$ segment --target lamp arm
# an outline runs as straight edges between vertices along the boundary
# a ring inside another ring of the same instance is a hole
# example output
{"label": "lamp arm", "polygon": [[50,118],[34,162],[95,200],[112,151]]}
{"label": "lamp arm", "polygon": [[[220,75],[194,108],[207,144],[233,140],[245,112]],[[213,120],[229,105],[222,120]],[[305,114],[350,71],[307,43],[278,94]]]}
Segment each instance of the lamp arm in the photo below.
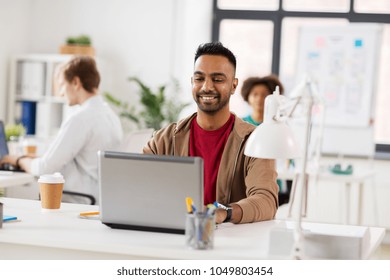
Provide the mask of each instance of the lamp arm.
{"label": "lamp arm", "polygon": [[[277,112],[273,118],[276,121],[284,121],[291,118],[297,107],[301,101],[302,100],[302,96],[299,96],[295,98],[290,100],[295,102],[291,105],[292,104],[286,105],[282,106],[284,105],[279,106]],[[290,111],[288,113],[284,114],[282,112],[290,108],[291,107]]]}
{"label": "lamp arm", "polygon": [[299,104],[301,103],[303,98],[308,95],[311,99],[315,98],[313,97],[320,98],[318,92],[310,78],[306,73],[301,80],[297,85],[291,92],[290,94],[291,98],[290,99],[291,101],[295,100],[290,111],[286,114],[285,115],[281,114],[281,112],[287,110],[291,105],[286,106],[286,105],[282,106],[284,105],[279,106],[278,110],[278,114],[274,117],[278,120],[284,120],[292,117],[292,115],[296,109]]}
{"label": "lamp arm", "polygon": [[304,257],[303,243],[304,239],[302,227],[302,220],[303,198],[307,195],[306,190],[306,184],[308,175],[306,171],[307,169],[308,153],[309,148],[308,147],[310,135],[311,114],[311,110],[313,106],[314,101],[312,95],[309,95],[306,111],[306,115],[304,144],[304,149],[303,160],[301,170],[300,182],[297,194],[298,195],[297,204],[298,209],[296,209],[295,214],[294,240],[294,244],[292,250],[292,259],[303,259]]}
{"label": "lamp arm", "polygon": [[293,106],[291,110],[287,115],[287,118],[291,118],[292,115],[300,102],[301,102],[302,96],[298,96],[300,97],[297,97],[296,101]]}

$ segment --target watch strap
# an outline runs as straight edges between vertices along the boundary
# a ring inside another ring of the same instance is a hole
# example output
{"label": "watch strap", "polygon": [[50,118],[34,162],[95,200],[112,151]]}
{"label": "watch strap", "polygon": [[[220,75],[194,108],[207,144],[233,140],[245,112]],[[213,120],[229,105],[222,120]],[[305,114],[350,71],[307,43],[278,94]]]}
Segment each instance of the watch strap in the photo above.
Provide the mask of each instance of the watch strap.
{"label": "watch strap", "polygon": [[233,209],[229,204],[225,209],[227,213],[227,215],[224,221],[223,222],[223,223],[230,222],[230,221],[232,217],[232,209]]}
{"label": "watch strap", "polygon": [[29,157],[30,156],[24,155],[20,156],[17,158],[17,159],[15,164],[16,168],[20,169],[20,164],[19,163],[21,159]]}

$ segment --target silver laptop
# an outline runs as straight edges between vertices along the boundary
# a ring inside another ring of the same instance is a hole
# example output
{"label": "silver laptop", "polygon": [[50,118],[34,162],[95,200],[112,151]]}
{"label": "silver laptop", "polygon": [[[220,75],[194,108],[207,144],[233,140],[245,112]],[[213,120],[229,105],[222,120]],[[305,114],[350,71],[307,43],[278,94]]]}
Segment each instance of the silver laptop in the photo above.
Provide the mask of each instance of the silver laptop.
{"label": "silver laptop", "polygon": [[184,234],[186,212],[186,197],[191,197],[197,210],[203,208],[203,160],[198,157],[184,157],[162,156],[130,153],[99,151],[98,155],[99,161],[100,216],[102,223],[115,228],[163,232]]}

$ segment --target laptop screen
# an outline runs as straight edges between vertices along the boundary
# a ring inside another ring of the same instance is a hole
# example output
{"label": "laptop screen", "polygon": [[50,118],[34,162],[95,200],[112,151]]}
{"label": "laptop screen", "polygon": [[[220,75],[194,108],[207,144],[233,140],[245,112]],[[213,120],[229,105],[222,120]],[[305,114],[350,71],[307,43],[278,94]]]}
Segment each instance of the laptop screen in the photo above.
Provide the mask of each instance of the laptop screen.
{"label": "laptop screen", "polygon": [[6,139],[5,130],[3,121],[0,120],[0,159],[2,158],[9,153]]}

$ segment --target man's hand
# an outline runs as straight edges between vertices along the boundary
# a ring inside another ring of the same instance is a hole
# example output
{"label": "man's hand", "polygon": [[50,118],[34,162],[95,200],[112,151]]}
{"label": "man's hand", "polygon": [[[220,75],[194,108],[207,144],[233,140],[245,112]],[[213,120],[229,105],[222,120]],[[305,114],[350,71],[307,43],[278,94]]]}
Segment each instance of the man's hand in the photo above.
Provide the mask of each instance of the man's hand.
{"label": "man's hand", "polygon": [[226,219],[227,215],[227,211],[221,208],[217,208],[215,211],[215,220],[216,224],[220,224],[221,223]]}
{"label": "man's hand", "polygon": [[6,163],[10,164],[14,166],[16,166],[16,162],[18,157],[16,156],[11,155],[7,155],[5,156],[1,159],[0,164],[6,164]]}
{"label": "man's hand", "polygon": [[[10,164],[21,169],[28,173],[32,172],[31,171],[31,162],[33,159],[32,157],[28,156],[20,156],[20,157],[12,155],[6,155],[0,160],[0,164]],[[19,158],[19,162],[18,160]]]}
{"label": "man's hand", "polygon": [[[232,208],[232,214],[230,222],[234,223],[238,223],[241,221],[242,217],[242,211],[241,207],[237,204],[232,204],[230,205]],[[227,211],[221,208],[217,208],[215,212],[215,218],[216,224],[224,223],[223,222],[227,216]]]}

